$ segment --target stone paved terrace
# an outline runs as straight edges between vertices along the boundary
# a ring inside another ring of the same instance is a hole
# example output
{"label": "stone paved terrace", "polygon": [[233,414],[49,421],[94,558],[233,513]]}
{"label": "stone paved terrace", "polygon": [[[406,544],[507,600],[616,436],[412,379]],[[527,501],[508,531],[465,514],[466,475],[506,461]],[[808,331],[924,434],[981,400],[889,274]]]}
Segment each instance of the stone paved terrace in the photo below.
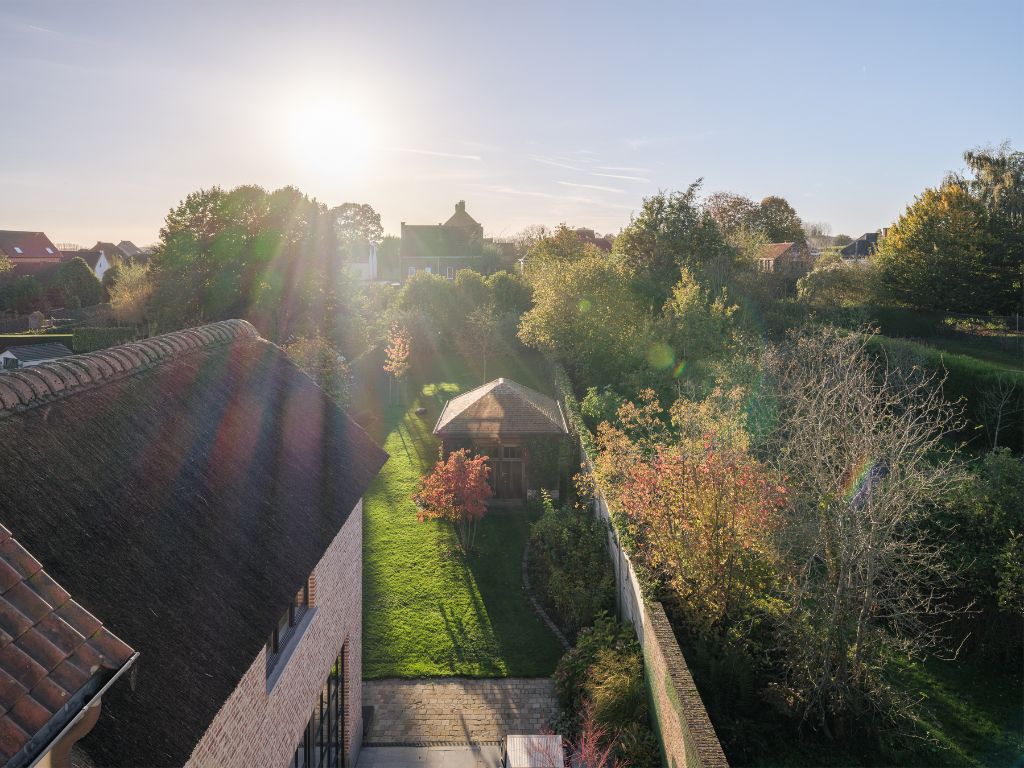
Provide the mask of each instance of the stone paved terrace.
{"label": "stone paved terrace", "polygon": [[365,681],[363,685],[363,706],[374,708],[373,718],[364,745],[424,745],[495,744],[508,734],[534,734],[549,731],[558,711],[553,681],[549,678],[466,679],[452,678],[409,680],[390,679]]}

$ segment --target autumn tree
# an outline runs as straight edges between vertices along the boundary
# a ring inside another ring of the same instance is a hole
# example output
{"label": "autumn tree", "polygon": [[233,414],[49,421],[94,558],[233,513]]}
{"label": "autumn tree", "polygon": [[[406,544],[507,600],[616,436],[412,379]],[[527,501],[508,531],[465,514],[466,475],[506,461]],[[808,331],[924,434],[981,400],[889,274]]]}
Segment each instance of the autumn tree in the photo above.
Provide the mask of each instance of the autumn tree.
{"label": "autumn tree", "polygon": [[[673,426],[652,392],[646,391],[637,402],[621,407],[617,425],[605,424],[599,428],[599,454],[595,468],[619,522],[630,537],[636,558],[670,590],[675,607],[686,616],[689,629],[697,633],[715,633],[745,614],[752,602],[771,590],[774,581],[772,533],[780,526],[785,490],[765,467],[747,454],[744,441],[725,429],[720,437],[715,431],[695,432],[696,421],[685,424],[676,418],[689,414],[695,404],[681,400],[672,410]],[[714,430],[714,423],[700,426]]]}
{"label": "autumn tree", "polygon": [[446,460],[439,460],[429,474],[421,478],[419,491],[413,497],[419,509],[418,516],[420,521],[431,520],[441,520],[453,523],[464,551],[468,552],[473,547],[477,525],[487,511],[486,502],[494,495],[488,480],[490,470],[487,456],[471,456],[466,448],[451,453]]}
{"label": "autumn tree", "polygon": [[393,396],[396,392],[395,386],[396,382],[402,381],[409,371],[411,364],[410,360],[412,340],[408,330],[396,324],[392,326],[389,332],[387,345],[385,351],[385,361],[382,369],[391,376],[391,388]]}
{"label": "autumn tree", "polygon": [[147,319],[147,307],[153,288],[147,265],[131,262],[120,267],[117,281],[109,289],[112,312],[119,322],[134,325],[141,325]]}
{"label": "autumn tree", "polygon": [[351,374],[348,364],[343,355],[323,336],[318,335],[313,337],[298,337],[284,346],[285,351],[290,359],[305,373],[312,378],[342,409],[349,403],[351,391]]}
{"label": "autumn tree", "polygon": [[570,264],[588,258],[603,256],[603,252],[594,245],[583,240],[578,233],[562,223],[553,231],[540,230],[532,241],[526,253],[524,274],[531,282],[535,282],[550,267]]}

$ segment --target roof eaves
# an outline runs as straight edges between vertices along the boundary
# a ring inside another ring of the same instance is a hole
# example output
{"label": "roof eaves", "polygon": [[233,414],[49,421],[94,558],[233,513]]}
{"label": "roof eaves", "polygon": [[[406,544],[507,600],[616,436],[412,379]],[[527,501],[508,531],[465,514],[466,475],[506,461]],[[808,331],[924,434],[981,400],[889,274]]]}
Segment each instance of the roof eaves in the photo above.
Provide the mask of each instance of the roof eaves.
{"label": "roof eaves", "polygon": [[226,320],[96,352],[65,357],[60,360],[0,373],[0,418],[38,406],[149,368],[201,348],[228,344],[239,338],[255,338],[259,335],[251,324],[243,320]]}

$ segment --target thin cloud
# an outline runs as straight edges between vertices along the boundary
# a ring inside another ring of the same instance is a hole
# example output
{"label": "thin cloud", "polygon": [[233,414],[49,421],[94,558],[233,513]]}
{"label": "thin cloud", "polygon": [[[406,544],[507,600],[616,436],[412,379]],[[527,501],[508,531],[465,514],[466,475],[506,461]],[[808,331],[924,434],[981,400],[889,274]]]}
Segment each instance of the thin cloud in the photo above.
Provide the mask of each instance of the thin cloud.
{"label": "thin cloud", "polygon": [[651,180],[645,177],[604,173],[595,172],[591,174],[593,176],[616,179],[639,182],[648,182]]}
{"label": "thin cloud", "polygon": [[601,166],[597,169],[604,171],[610,171],[640,173],[652,173],[651,169],[631,166]]}
{"label": "thin cloud", "polygon": [[383,150],[388,151],[437,157],[441,157],[473,161],[481,161],[481,156],[454,153],[405,147],[384,147]]}
{"label": "thin cloud", "polygon": [[606,186],[586,184],[563,181],[559,181],[558,184],[570,187],[595,190],[600,191],[616,193],[622,193],[626,190]]}
{"label": "thin cloud", "polygon": [[559,160],[551,159],[535,156],[531,156],[530,159],[539,163],[551,166],[574,171],[582,171],[582,169],[578,167]]}
{"label": "thin cloud", "polygon": [[537,190],[513,187],[505,185],[481,185],[479,189],[499,194],[516,196],[531,197],[568,203],[580,203],[590,206],[633,211],[634,206],[610,202],[590,197],[571,195],[561,195]]}

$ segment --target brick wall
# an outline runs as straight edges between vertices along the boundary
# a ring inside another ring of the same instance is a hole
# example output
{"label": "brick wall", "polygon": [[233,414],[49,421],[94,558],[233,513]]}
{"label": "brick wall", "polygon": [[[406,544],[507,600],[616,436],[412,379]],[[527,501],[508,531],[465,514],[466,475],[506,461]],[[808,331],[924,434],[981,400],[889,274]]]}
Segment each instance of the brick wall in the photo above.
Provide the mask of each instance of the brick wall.
{"label": "brick wall", "polygon": [[[654,706],[654,712],[665,759],[669,768],[728,768],[728,763],[662,605],[644,598],[638,578],[628,555],[620,544],[615,527],[604,499],[598,494],[595,500],[597,514],[608,523],[608,546],[615,573],[618,611],[621,618],[632,623],[643,648],[646,674]],[[581,447],[583,457],[589,468],[589,460]]]}
{"label": "brick wall", "polygon": [[347,767],[355,764],[361,742],[362,509],[361,501],[352,512],[314,571],[316,596],[313,605],[316,611],[283,669],[272,691],[268,695],[265,650],[261,651],[223,706],[194,750],[188,766],[285,766],[289,764],[319,697],[320,691],[343,645],[345,649],[345,736]]}

